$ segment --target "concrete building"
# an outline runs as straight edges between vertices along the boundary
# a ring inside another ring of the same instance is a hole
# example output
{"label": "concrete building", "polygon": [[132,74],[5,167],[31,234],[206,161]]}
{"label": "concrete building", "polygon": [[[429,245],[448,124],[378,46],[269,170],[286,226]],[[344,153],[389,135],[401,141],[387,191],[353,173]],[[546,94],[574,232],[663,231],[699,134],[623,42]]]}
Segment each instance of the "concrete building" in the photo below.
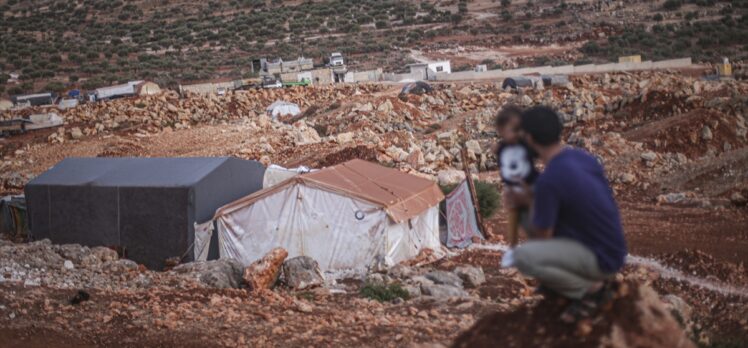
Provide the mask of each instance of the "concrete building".
{"label": "concrete building", "polygon": [[408,65],[411,74],[416,76],[420,79],[425,80],[431,80],[435,79],[437,73],[451,74],[451,66],[450,61],[446,60],[444,61],[438,61],[434,62],[420,63],[412,64]]}
{"label": "concrete building", "polygon": [[186,85],[180,85],[179,90],[180,94],[188,93],[201,94],[218,94],[219,90],[223,91],[232,90],[244,86],[249,81],[241,80],[221,79],[223,80],[215,80],[201,83],[197,83]]}
{"label": "concrete building", "polygon": [[281,58],[274,62],[266,62],[263,70],[269,74],[274,75],[278,74],[294,72],[310,70],[314,68],[313,64],[313,60],[309,58],[299,57],[298,59],[291,61],[283,61]]}

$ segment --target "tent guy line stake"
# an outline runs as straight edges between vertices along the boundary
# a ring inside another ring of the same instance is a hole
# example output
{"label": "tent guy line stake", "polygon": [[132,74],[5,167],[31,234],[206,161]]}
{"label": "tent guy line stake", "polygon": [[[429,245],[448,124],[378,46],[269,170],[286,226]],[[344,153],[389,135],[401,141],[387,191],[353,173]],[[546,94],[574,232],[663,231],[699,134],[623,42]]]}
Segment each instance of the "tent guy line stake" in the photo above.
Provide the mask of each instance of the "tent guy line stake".
{"label": "tent guy line stake", "polygon": [[[640,265],[655,271],[659,273],[660,277],[687,283],[692,286],[701,288],[727,296],[731,295],[748,298],[748,287],[740,287],[713,281],[703,278],[686,274],[679,270],[667,266],[652,258],[628,254],[626,260],[627,265]],[[504,252],[510,249],[508,245],[501,243],[489,244],[472,244],[467,249],[478,249]]]}

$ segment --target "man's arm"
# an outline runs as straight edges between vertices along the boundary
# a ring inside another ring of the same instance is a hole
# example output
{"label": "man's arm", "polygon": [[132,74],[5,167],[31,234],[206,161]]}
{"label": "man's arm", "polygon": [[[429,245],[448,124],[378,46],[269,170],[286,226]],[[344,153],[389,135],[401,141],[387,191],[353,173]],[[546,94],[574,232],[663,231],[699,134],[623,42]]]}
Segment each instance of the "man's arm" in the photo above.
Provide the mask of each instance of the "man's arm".
{"label": "man's arm", "polygon": [[527,232],[529,239],[547,239],[552,237],[557,220],[560,206],[559,198],[556,191],[549,183],[538,181],[535,186],[535,190],[534,199],[532,203],[531,216],[532,228]]}

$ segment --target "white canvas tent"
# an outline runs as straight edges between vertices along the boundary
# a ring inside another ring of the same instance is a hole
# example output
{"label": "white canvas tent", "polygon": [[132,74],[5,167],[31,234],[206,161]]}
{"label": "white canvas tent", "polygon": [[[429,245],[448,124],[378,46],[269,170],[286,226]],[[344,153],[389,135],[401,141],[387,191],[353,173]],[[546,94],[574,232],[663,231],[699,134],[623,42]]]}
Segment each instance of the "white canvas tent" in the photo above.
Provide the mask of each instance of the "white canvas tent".
{"label": "white canvas tent", "polygon": [[439,250],[438,204],[444,197],[435,182],[361,160],[354,160],[314,172],[295,176],[281,183],[238,200],[217,210],[216,217],[220,258],[234,258],[246,265],[260,258],[273,248],[284,247],[291,257],[305,255],[315,259],[323,270],[361,269],[373,266],[391,265],[415,257],[424,248]]}

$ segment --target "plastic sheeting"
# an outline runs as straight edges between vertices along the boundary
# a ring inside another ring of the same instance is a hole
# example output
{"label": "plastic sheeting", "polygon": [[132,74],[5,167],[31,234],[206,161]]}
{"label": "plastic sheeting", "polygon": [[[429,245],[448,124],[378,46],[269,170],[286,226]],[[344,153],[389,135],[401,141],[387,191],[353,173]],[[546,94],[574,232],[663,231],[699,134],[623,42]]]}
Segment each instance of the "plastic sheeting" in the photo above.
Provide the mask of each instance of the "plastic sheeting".
{"label": "plastic sheeting", "polygon": [[205,223],[200,224],[196,223],[194,225],[195,236],[193,248],[195,261],[205,261],[208,259],[210,243],[213,234],[214,228],[214,224],[212,220]]}
{"label": "plastic sheeting", "polygon": [[29,115],[29,119],[31,123],[26,125],[26,129],[29,130],[41,129],[45,128],[61,126],[64,122],[64,120],[59,114],[52,112],[49,113]]}
{"label": "plastic sheeting", "polygon": [[424,211],[419,215],[401,223],[394,223],[382,207],[356,198],[295,182],[255,201],[216,217],[220,258],[234,258],[246,265],[260,258],[273,248],[284,247],[291,257],[306,255],[318,261],[322,270],[361,269],[383,262],[390,265],[415,257],[423,248],[440,249],[438,233],[438,205]]}
{"label": "plastic sheeting", "polygon": [[310,168],[303,166],[296,168],[285,168],[274,164],[269,166],[268,166],[265,172],[263,182],[263,188],[268,188],[276,185],[286,180],[301,174],[307,173],[312,171]]}
{"label": "plastic sheeting", "polygon": [[282,116],[288,115],[295,116],[301,113],[301,111],[298,105],[293,103],[282,101],[276,101],[269,106],[266,111],[268,116],[275,118]]}

